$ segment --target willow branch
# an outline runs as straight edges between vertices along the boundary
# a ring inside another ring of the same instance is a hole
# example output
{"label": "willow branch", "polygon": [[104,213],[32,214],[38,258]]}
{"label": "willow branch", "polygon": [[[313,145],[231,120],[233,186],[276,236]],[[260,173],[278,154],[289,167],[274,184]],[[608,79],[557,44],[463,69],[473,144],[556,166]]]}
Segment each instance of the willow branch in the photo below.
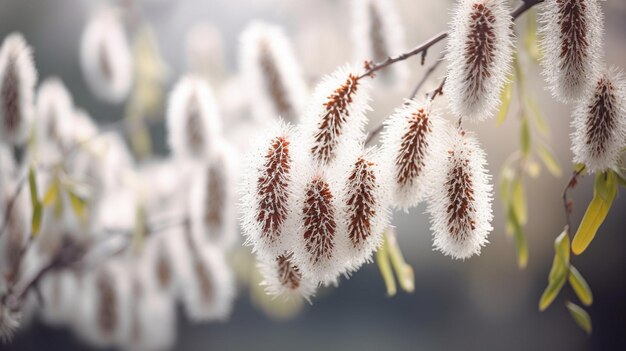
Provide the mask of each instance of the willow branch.
{"label": "willow branch", "polygon": [[573,172],[571,177],[565,187],[563,191],[562,196],[563,203],[566,219],[566,228],[568,235],[570,235],[571,229],[571,215],[573,208],[573,203],[568,197],[568,191],[572,189],[576,186],[578,182],[578,178],[585,169],[585,167],[580,168],[580,169]]}

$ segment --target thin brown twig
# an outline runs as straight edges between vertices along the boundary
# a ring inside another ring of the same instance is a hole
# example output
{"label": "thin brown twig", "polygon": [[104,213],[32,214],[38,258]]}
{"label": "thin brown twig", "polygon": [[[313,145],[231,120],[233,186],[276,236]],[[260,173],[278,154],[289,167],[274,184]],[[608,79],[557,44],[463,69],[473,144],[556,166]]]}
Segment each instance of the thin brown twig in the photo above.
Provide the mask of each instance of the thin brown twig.
{"label": "thin brown twig", "polygon": [[585,167],[583,167],[578,170],[574,171],[571,176],[562,193],[562,198],[565,212],[566,220],[566,229],[569,236],[571,233],[571,214],[573,209],[573,205],[572,201],[568,197],[568,191],[576,186],[578,182],[578,178],[585,169]]}

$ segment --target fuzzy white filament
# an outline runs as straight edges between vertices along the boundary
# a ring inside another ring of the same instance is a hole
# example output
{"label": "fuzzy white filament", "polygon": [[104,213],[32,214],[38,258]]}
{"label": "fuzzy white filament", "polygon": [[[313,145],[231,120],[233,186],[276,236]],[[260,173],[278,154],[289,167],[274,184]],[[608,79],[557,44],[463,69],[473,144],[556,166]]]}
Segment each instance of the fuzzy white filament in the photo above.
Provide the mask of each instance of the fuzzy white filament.
{"label": "fuzzy white filament", "polygon": [[186,76],[179,80],[170,95],[167,116],[168,142],[175,155],[179,157],[188,157],[206,160],[214,151],[215,143],[221,132],[221,121],[211,88],[206,81],[201,78],[193,76]]}
{"label": "fuzzy white filament", "polygon": [[28,135],[33,113],[33,91],[37,78],[37,74],[32,57],[32,51],[25,41],[22,35],[18,33],[12,33],[5,38],[0,49],[0,142],[14,145],[23,143]]}
{"label": "fuzzy white filament", "polygon": [[63,83],[59,78],[47,78],[40,86],[37,93],[37,125],[36,123],[38,141],[47,144],[51,143],[60,146],[66,144],[71,133],[74,112],[72,97]]}
{"label": "fuzzy white filament", "polygon": [[241,35],[241,56],[242,78],[247,86],[252,112],[256,120],[261,121],[273,120],[280,117],[289,122],[295,123],[300,120],[306,97],[307,91],[300,65],[289,40],[281,27],[261,22],[252,22]]}
{"label": "fuzzy white filament", "polygon": [[540,6],[541,36],[541,45],[544,56],[543,63],[545,76],[555,97],[564,102],[570,102],[578,100],[584,93],[587,87],[594,84],[592,79],[598,76],[602,69],[602,48],[603,20],[599,0],[547,0]]}
{"label": "fuzzy white filament", "polygon": [[447,50],[448,72],[446,85],[447,89],[449,106],[455,115],[477,121],[483,120],[492,116],[499,102],[500,93],[506,81],[513,55],[513,49],[512,40],[514,36],[512,20],[505,0],[459,0],[450,28]]}
{"label": "fuzzy white filament", "polygon": [[87,83],[93,94],[104,101],[112,103],[119,103],[125,99],[129,92],[132,84],[132,59],[129,46],[123,26],[120,20],[120,14],[115,8],[103,7],[96,12],[90,19],[82,35],[80,51],[81,67]]}
{"label": "fuzzy white filament", "polygon": [[303,273],[301,269],[293,262],[293,253],[286,252],[276,257],[265,257],[259,259],[259,269],[264,279],[261,284],[265,286],[265,289],[268,294],[274,296],[281,296],[287,299],[296,296],[301,296],[308,300],[315,293],[317,286],[317,282],[313,281]]}
{"label": "fuzzy white filament", "polygon": [[485,168],[486,164],[485,155],[474,136],[465,132],[450,128],[450,134],[447,154],[438,155],[440,162],[435,168],[436,176],[433,180],[432,191],[427,210],[430,216],[431,226],[434,237],[434,248],[456,259],[464,259],[480,253],[481,247],[487,243],[487,237],[492,228],[491,223],[492,217],[492,186],[490,182],[490,176]]}
{"label": "fuzzy white filament", "polygon": [[256,253],[262,256],[276,257],[289,248],[293,229],[289,226],[288,218],[294,210],[295,180],[302,178],[302,171],[308,166],[302,162],[302,146],[299,135],[292,127],[279,123],[277,127],[268,132],[257,144],[252,150],[246,161],[246,168],[243,173],[241,209],[242,215],[242,228],[248,244],[252,244]]}
{"label": "fuzzy white filament", "polygon": [[604,171],[608,169],[615,169],[621,153],[626,143],[626,82],[622,73],[616,69],[612,68],[599,75],[594,86],[590,87],[576,104],[573,116],[572,150],[574,154],[574,162],[585,164],[589,171]]}
{"label": "fuzzy white filament", "polygon": [[13,337],[15,332],[20,325],[20,321],[21,317],[20,313],[13,311],[3,304],[0,304],[0,341],[5,342],[9,342]]}
{"label": "fuzzy white filament", "polygon": [[342,155],[357,147],[364,137],[363,129],[366,122],[365,112],[369,109],[368,103],[369,99],[368,87],[365,81],[358,79],[360,71],[348,66],[336,70],[333,74],[324,78],[316,88],[305,116],[303,123],[303,137],[307,143],[312,158],[318,166],[327,166],[334,162],[338,155]]}
{"label": "fuzzy white filament", "polygon": [[407,209],[425,199],[430,188],[431,175],[438,156],[436,151],[441,145],[447,130],[444,119],[439,115],[439,111],[433,110],[430,103],[407,100],[403,106],[397,109],[391,117],[384,122],[385,127],[382,134],[383,156],[380,162],[384,162],[391,173],[393,198],[393,204],[398,208]]}
{"label": "fuzzy white filament", "polygon": [[[375,62],[382,62],[388,57],[396,55],[404,51],[404,32],[401,21],[393,0],[356,0],[352,2],[353,28],[352,32],[356,62],[362,62],[369,59]],[[402,85],[406,80],[408,73],[407,66],[401,62],[379,72],[380,80],[391,85],[395,84]]]}

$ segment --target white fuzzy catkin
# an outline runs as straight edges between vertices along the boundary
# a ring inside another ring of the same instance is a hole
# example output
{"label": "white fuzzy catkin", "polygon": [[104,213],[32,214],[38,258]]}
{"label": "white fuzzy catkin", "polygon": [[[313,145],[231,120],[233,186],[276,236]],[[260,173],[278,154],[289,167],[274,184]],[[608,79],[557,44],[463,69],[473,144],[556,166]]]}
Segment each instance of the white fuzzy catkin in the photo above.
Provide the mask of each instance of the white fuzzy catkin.
{"label": "white fuzzy catkin", "polygon": [[384,122],[384,129],[381,135],[382,151],[384,155],[381,159],[389,173],[393,197],[393,206],[406,210],[410,207],[414,206],[427,197],[433,176],[432,171],[433,167],[437,162],[437,151],[440,147],[447,131],[446,120],[440,116],[440,112],[433,108],[431,102],[423,101],[407,100],[403,106],[396,109],[393,114]]}
{"label": "white fuzzy catkin", "polygon": [[73,126],[73,104],[72,97],[63,83],[60,79],[55,77],[45,79],[37,91],[36,107],[37,115],[36,129],[38,142],[46,145],[55,144],[59,146],[67,145]]}
{"label": "white fuzzy catkin", "polygon": [[110,103],[120,103],[126,98],[132,85],[133,70],[131,53],[124,29],[120,19],[121,14],[115,8],[107,7],[101,7],[89,20],[81,38],[80,55],[81,67],[88,86],[96,97]]}
{"label": "white fuzzy catkin", "polygon": [[200,164],[191,185],[190,204],[190,214],[192,230],[197,239],[207,242],[221,248],[226,249],[230,248],[237,239],[236,214],[233,178],[235,178],[233,162],[236,156],[225,143],[220,143],[213,157],[205,163]]}
{"label": "white fuzzy catkin", "polygon": [[479,121],[492,117],[499,103],[500,94],[510,72],[513,55],[513,25],[506,0],[459,0],[450,27],[446,59],[448,63],[448,71],[446,84],[448,99],[448,105],[454,114],[473,121]]}
{"label": "white fuzzy catkin", "polygon": [[595,85],[588,88],[581,99],[576,104],[573,114],[572,150],[574,154],[574,162],[585,164],[589,172],[600,172],[610,169],[615,169],[621,153],[626,144],[626,83],[623,73],[614,67],[600,74],[595,81]]}
{"label": "white fuzzy catkin", "polygon": [[187,259],[191,269],[191,274],[182,290],[182,302],[186,314],[192,321],[225,320],[230,314],[235,293],[234,280],[231,268],[227,264],[224,256],[220,250],[210,245],[199,245],[192,240],[187,244],[195,246],[190,248],[191,254]]}
{"label": "white fuzzy catkin", "polygon": [[341,218],[340,233],[346,233],[348,240],[339,240],[339,244],[349,244],[338,251],[345,252],[350,270],[356,270],[365,262],[371,261],[372,253],[381,245],[383,231],[388,227],[390,218],[389,206],[390,182],[387,176],[388,172],[382,168],[388,165],[380,159],[385,156],[376,149],[371,149],[357,153],[345,160],[345,168],[340,171],[340,183],[343,187],[343,191],[339,194],[342,204],[338,214]]}
{"label": "white fuzzy catkin", "polygon": [[366,113],[369,109],[368,103],[369,99],[368,84],[365,80],[359,80],[361,70],[350,66],[345,66],[326,77],[318,84],[305,114],[305,118],[302,124],[303,138],[314,163],[319,166],[330,166],[336,158],[357,148],[364,138],[364,126],[366,122]]}
{"label": "white fuzzy catkin", "polygon": [[293,229],[293,263],[301,269],[306,276],[325,285],[337,284],[340,274],[345,273],[351,268],[351,256],[346,250],[350,246],[345,224],[342,217],[344,205],[342,199],[343,184],[339,184],[339,179],[330,175],[330,171],[320,170],[311,170],[309,175],[298,179],[294,187],[295,206],[292,207],[293,214],[289,219],[290,223],[289,227]]}
{"label": "white fuzzy catkin", "polygon": [[308,163],[302,161],[305,156],[300,136],[295,129],[281,122],[277,124],[261,137],[249,154],[246,159],[241,190],[241,197],[240,208],[242,215],[242,228],[247,244],[253,245],[253,251],[262,256],[266,255],[271,258],[275,258],[290,248],[295,228],[291,227],[289,218],[294,211],[295,192],[298,180],[302,179],[309,167]]}
{"label": "white fuzzy catkin", "polygon": [[439,164],[433,169],[438,176],[433,179],[431,196],[427,208],[430,218],[434,239],[434,248],[456,259],[464,259],[480,253],[481,249],[487,242],[487,237],[492,228],[491,223],[492,217],[492,186],[490,182],[491,177],[487,172],[485,155],[474,136],[467,132],[450,127],[447,153],[438,154]]}
{"label": "white fuzzy catkin", "polygon": [[273,120],[280,117],[289,122],[296,123],[301,119],[307,93],[307,89],[301,68],[290,41],[281,27],[263,22],[253,22],[247,26],[241,36],[241,57],[242,77],[248,92],[251,111],[257,121],[264,121]]}
{"label": "white fuzzy catkin", "polygon": [[16,331],[20,325],[21,314],[8,308],[4,304],[0,304],[0,341],[5,342],[11,341]]}
{"label": "white fuzzy catkin", "polygon": [[[397,55],[405,51],[404,38],[404,30],[397,10],[393,0],[354,0],[352,4],[352,35],[356,62],[362,62],[369,60],[380,63],[389,57]],[[389,86],[399,85],[403,86],[409,73],[406,65],[401,62],[384,69],[376,74],[379,76],[376,81],[380,81]]]}
{"label": "white fuzzy catkin", "polygon": [[174,154],[178,157],[188,157],[205,160],[214,152],[215,142],[221,134],[221,120],[210,85],[204,79],[194,76],[185,76],[179,80],[170,95],[168,104],[167,117],[168,142]]}
{"label": "white fuzzy catkin", "polygon": [[14,145],[23,143],[27,137],[33,115],[33,102],[34,88],[37,78],[37,74],[32,57],[32,51],[20,33],[11,33],[4,40],[0,49],[0,142]]}
{"label": "white fuzzy catkin", "polygon": [[274,258],[268,257],[259,258],[258,266],[263,278],[261,285],[265,286],[266,293],[273,296],[279,296],[288,299],[300,296],[308,300],[314,295],[317,287],[317,282],[313,281],[310,277],[305,276],[301,269],[293,262],[293,252],[286,252]]}
{"label": "white fuzzy catkin", "polygon": [[544,68],[543,72],[554,96],[562,102],[573,102],[581,98],[588,87],[594,84],[592,79],[600,74],[602,68],[603,18],[600,5],[598,0],[547,0],[542,4],[540,4],[539,19],[542,25],[540,31],[541,45],[544,58],[542,62]]}

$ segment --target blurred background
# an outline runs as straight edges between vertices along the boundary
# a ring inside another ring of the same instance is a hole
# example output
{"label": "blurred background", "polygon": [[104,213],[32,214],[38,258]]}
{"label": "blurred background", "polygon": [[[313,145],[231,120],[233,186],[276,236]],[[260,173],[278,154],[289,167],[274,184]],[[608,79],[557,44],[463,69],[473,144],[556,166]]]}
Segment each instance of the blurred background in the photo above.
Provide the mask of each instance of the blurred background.
{"label": "blurred background", "polygon": [[[530,256],[527,268],[521,271],[516,264],[513,238],[505,234],[502,204],[496,193],[494,230],[480,256],[464,261],[455,261],[432,250],[430,230],[424,204],[407,212],[395,212],[393,220],[405,258],[415,271],[415,293],[400,292],[393,298],[386,297],[384,284],[375,264],[367,264],[337,288],[324,290],[296,315],[289,318],[274,318],[255,305],[247,288],[239,289],[231,317],[225,323],[193,324],[180,317],[176,350],[401,350],[405,349],[526,350],[532,349],[613,350],[626,348],[626,215],[626,198],[620,194],[594,242],[586,254],[572,258],[594,292],[594,303],[588,310],[593,320],[593,334],[589,337],[574,324],[563,304],[566,299],[577,299],[568,287],[547,311],[540,313],[537,307],[538,299],[546,285],[553,254],[553,240],[561,231],[565,221],[561,193],[569,177],[571,158],[569,135],[571,106],[562,105],[550,97],[536,62],[522,61],[527,74],[528,85],[551,129],[550,143],[564,171],[560,178],[554,178],[544,168],[538,178],[526,177],[529,221],[525,231],[528,236]],[[247,1],[243,0],[136,0],[135,8],[151,26],[167,70],[165,92],[188,70],[185,58],[185,39],[189,30],[198,24],[207,23],[218,29],[223,49],[223,69],[211,84],[216,88],[239,70],[239,34],[251,20],[260,19],[283,26],[292,41],[310,87],[323,75],[352,59],[350,0]],[[34,58],[40,79],[54,75],[61,77],[73,95],[75,104],[85,109],[102,125],[124,118],[124,106],[101,103],[90,93],[79,67],[79,48],[82,31],[91,13],[100,5],[96,0],[0,0],[0,38],[14,31],[22,32],[34,51]],[[446,28],[453,1],[395,0],[405,32],[405,48],[415,46]],[[519,148],[519,123],[514,116],[518,105],[514,101],[508,119],[498,127],[494,120],[465,126],[477,133],[488,156],[489,168],[496,183],[505,158]],[[0,345],[0,350],[59,350],[90,349],[66,330],[52,328],[36,322],[31,326],[19,331],[13,343]],[[626,2],[622,0],[601,1],[605,16],[605,47],[607,63],[626,67]],[[406,87],[388,90],[374,89],[371,120],[380,121],[405,99],[425,69],[417,56],[406,63],[411,76]],[[574,201],[573,221],[579,222],[592,195],[593,180],[587,176],[571,194]],[[154,148],[158,153],[167,154],[162,111],[150,128]],[[440,43],[430,50],[426,63],[435,59],[444,46]],[[444,70],[439,70],[427,84],[426,92],[435,87]],[[224,120],[230,119],[228,107],[220,106]]]}

